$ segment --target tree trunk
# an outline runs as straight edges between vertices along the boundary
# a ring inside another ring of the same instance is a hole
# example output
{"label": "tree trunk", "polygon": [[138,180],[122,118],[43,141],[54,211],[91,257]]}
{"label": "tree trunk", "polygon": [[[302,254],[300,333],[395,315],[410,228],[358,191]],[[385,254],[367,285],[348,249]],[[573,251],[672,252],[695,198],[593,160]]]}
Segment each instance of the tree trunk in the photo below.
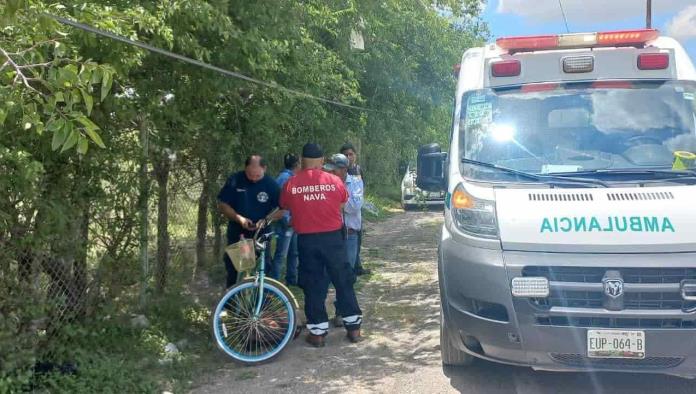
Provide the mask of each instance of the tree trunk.
{"label": "tree trunk", "polygon": [[217,205],[214,200],[216,199],[211,198],[210,210],[213,224],[214,235],[213,252],[213,256],[212,260],[217,263],[221,264],[223,244],[223,235],[222,233],[223,217],[218,210]]}
{"label": "tree trunk", "polygon": [[168,185],[170,170],[170,164],[166,155],[159,158],[161,159],[155,161],[154,166],[155,177],[158,185],[158,206],[157,229],[157,243],[156,282],[156,290],[158,294],[162,294],[166,287],[170,254],[170,239],[168,231]]}
{"label": "tree trunk", "polygon": [[142,116],[137,119],[140,137],[141,151],[139,167],[139,194],[138,198],[139,218],[139,253],[141,268],[141,279],[139,300],[140,308],[144,309],[146,304],[148,283],[150,273],[149,262],[149,205],[150,181],[148,172],[149,150],[149,132],[146,120]]}
{"label": "tree trunk", "polygon": [[84,204],[84,208],[82,216],[79,220],[77,232],[78,232],[77,251],[74,262],[74,268],[73,272],[75,304],[74,306],[76,315],[80,317],[84,317],[87,303],[87,251],[89,246],[88,239],[89,233],[90,213],[88,204]]}
{"label": "tree trunk", "polygon": [[209,208],[213,229],[214,236],[211,261],[215,264],[222,264],[223,246],[223,232],[222,234],[223,217],[218,210],[217,201],[217,192],[218,182],[222,170],[219,162],[209,162],[208,185],[209,191]]}
{"label": "tree trunk", "polygon": [[196,244],[196,273],[205,266],[206,260],[206,243],[208,224],[208,220],[210,197],[210,178],[209,178],[211,171],[209,165],[205,164],[205,170],[201,171],[202,179],[202,186],[201,193],[198,200],[198,214],[197,221]]}

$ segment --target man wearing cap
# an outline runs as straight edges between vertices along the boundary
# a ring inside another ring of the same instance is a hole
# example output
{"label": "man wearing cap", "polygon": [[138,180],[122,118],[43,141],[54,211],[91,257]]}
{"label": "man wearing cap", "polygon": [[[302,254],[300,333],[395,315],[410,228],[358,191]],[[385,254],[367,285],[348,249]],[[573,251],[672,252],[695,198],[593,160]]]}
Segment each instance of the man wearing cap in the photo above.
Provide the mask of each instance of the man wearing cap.
{"label": "man wearing cap", "polygon": [[[353,144],[347,141],[340,149],[340,153],[346,156],[349,161],[348,174],[358,178],[363,182],[363,189],[364,191],[365,181],[363,168],[357,163],[357,152]],[[355,273],[358,275],[370,274],[370,270],[363,268],[360,255],[361,251],[363,232],[362,228],[359,227],[357,237],[357,248],[354,269]]]}
{"label": "man wearing cap", "polygon": [[[363,181],[357,176],[349,175],[348,171],[350,165],[349,160],[344,154],[334,154],[324,166],[325,170],[330,172],[340,178],[344,183],[349,195],[349,200],[344,206],[343,212],[348,258],[350,265],[354,273],[358,252],[358,235],[362,225],[361,211],[363,203]],[[336,315],[333,321],[335,326],[339,327],[343,325],[341,317],[341,312],[336,301]]]}
{"label": "man wearing cap", "polygon": [[362,314],[353,288],[354,276],[349,263],[343,229],[342,207],[349,201],[348,193],[341,179],[322,170],[323,162],[323,149],[317,144],[309,143],[302,148],[302,169],[297,175],[289,179],[282,191],[280,202],[282,208],[288,209],[291,213],[293,227],[298,235],[298,250],[300,259],[298,284],[303,289],[305,300],[305,311],[309,333],[306,339],[309,344],[315,347],[322,347],[329,328],[329,321],[325,303],[330,280],[336,289],[337,307],[343,315],[343,323],[347,331],[347,338],[354,343],[361,340],[361,332]]}
{"label": "man wearing cap", "polygon": [[350,164],[348,159],[344,154],[334,154],[324,166],[325,170],[330,172],[340,178],[344,183],[349,195],[349,201],[344,205],[343,214],[345,227],[347,235],[346,239],[348,258],[351,268],[355,269],[356,262],[358,254],[358,235],[362,227],[362,220],[361,211],[364,199],[363,192],[363,181],[358,176],[350,175],[348,172]]}

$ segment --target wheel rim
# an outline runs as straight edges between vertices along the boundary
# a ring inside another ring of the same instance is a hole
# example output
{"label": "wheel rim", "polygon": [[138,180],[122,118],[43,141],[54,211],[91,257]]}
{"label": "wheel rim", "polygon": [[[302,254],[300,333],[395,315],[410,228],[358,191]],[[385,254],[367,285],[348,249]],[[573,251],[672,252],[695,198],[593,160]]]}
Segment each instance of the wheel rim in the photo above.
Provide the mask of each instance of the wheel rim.
{"label": "wheel rim", "polygon": [[264,300],[258,317],[254,316],[259,288],[252,283],[247,283],[231,290],[220,302],[215,313],[214,326],[215,337],[222,350],[234,358],[246,362],[260,362],[268,359],[280,352],[294,335],[295,327],[295,315],[294,310],[288,298],[278,289],[268,284],[264,285]]}

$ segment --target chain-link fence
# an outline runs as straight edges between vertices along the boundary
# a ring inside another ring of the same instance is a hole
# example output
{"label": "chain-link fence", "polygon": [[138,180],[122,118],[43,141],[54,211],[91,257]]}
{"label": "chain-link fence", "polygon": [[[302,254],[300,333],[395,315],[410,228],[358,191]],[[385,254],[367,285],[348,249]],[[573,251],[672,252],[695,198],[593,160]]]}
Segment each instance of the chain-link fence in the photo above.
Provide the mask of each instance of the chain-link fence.
{"label": "chain-link fence", "polygon": [[83,204],[79,215],[69,214],[52,220],[50,233],[40,233],[40,218],[19,218],[34,224],[33,228],[9,226],[0,233],[0,365],[0,378],[14,371],[40,368],[46,362],[72,359],[70,336],[78,329],[89,329],[96,318],[107,318],[128,322],[146,313],[150,306],[170,294],[220,293],[224,282],[222,259],[224,221],[217,212],[216,197],[223,175],[200,170],[168,158],[167,166],[150,165],[147,172],[127,171],[113,176],[119,180],[111,185],[105,179],[100,186],[105,193],[74,201],[73,206]]}

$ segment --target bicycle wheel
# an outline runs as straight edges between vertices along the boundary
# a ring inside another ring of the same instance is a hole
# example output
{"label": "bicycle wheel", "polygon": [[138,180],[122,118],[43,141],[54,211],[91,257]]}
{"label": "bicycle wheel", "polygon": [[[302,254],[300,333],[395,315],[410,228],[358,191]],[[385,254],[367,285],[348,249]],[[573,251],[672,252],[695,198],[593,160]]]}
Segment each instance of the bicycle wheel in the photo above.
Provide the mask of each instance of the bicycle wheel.
{"label": "bicycle wheel", "polygon": [[259,287],[253,282],[246,282],[233,287],[225,294],[216,307],[213,317],[213,329],[214,337],[219,348],[234,360],[245,365],[256,365],[270,360],[279,355],[296,333],[296,311],[290,300],[283,291],[269,283],[264,283],[262,305],[258,318],[253,318],[259,295]]}
{"label": "bicycle wheel", "polygon": [[[271,278],[265,278],[265,283],[268,283],[276,287],[283,292],[283,293],[290,301],[295,311],[299,310],[300,306],[291,290],[281,282]],[[296,322],[295,334],[293,339],[297,339],[301,335],[303,328],[303,323],[298,316]],[[248,277],[243,279],[241,283],[254,282],[256,278]]]}

